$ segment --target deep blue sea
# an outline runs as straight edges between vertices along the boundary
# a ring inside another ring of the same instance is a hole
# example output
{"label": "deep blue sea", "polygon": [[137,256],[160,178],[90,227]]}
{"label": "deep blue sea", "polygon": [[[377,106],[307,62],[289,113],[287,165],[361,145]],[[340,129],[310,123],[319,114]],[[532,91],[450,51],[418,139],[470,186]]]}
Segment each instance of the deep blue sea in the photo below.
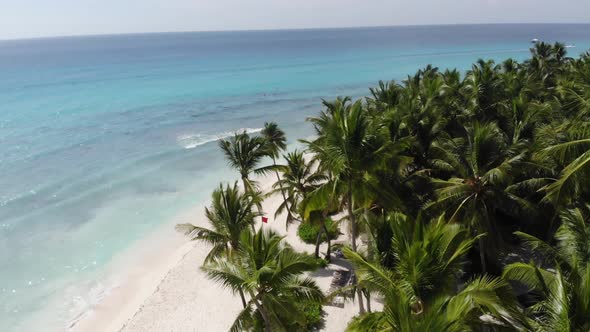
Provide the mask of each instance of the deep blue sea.
{"label": "deep blue sea", "polygon": [[457,26],[434,26],[276,31],[179,33],[55,38],[0,41],[0,331],[63,331],[74,316],[97,301],[94,296],[110,286],[105,281],[106,267],[122,252],[183,210],[206,199],[219,181],[230,181],[236,177],[228,170],[215,141],[237,130],[245,129],[255,132],[267,121],[276,121],[287,133],[291,143],[313,133],[305,118],[319,111],[321,98],[333,98],[339,95],[363,96],[380,80],[403,79],[425,65],[466,70],[477,58],[527,58],[531,38],[568,43],[570,54],[576,56],[590,48],[590,25],[461,25]]}

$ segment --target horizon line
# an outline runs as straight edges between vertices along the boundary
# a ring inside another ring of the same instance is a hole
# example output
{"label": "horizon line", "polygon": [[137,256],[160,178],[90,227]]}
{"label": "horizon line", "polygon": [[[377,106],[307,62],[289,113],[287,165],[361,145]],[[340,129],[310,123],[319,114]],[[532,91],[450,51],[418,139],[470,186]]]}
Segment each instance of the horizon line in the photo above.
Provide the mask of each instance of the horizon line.
{"label": "horizon line", "polygon": [[194,33],[208,33],[231,32],[257,32],[280,31],[294,31],[317,30],[332,30],[355,29],[388,28],[442,26],[458,26],[481,25],[590,25],[590,22],[529,22],[513,23],[507,22],[505,23],[451,23],[429,24],[413,24],[391,25],[357,26],[312,27],[300,28],[272,28],[250,29],[207,30],[189,30],[167,31],[126,32],[116,33],[101,33],[83,34],[61,35],[47,36],[16,38],[0,39],[0,42],[21,41],[49,39],[61,39],[87,37],[108,37],[142,35]]}

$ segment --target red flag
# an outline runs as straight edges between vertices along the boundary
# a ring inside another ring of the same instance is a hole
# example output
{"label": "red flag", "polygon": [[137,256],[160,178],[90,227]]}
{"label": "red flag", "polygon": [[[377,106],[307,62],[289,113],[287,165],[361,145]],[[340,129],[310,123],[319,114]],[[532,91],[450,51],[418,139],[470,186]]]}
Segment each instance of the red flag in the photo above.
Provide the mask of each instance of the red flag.
{"label": "red flag", "polygon": [[262,217],[262,222],[264,223],[268,223],[268,218],[266,217]]}

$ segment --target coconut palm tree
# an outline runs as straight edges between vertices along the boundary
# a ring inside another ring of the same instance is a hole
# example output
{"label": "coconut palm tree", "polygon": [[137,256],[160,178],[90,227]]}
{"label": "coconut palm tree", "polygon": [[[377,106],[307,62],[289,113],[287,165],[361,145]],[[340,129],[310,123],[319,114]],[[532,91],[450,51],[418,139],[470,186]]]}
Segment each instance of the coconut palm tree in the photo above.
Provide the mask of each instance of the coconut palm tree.
{"label": "coconut palm tree", "polygon": [[483,122],[492,120],[497,116],[496,109],[499,98],[499,92],[503,90],[500,87],[501,81],[499,75],[499,66],[496,66],[493,60],[486,60],[480,59],[473,65],[471,70],[467,74],[463,86],[463,94],[466,99],[468,108],[472,113],[473,118]]}
{"label": "coconut palm tree", "polygon": [[245,191],[251,193],[256,192],[256,185],[250,178],[251,173],[260,174],[269,170],[269,167],[259,167],[260,163],[268,154],[266,141],[261,137],[248,135],[245,131],[241,133],[237,133],[232,137],[228,139],[223,139],[218,142],[230,166],[239,171],[243,186]]}
{"label": "coconut palm tree", "polygon": [[539,265],[533,262],[527,263],[513,263],[505,267],[503,276],[507,279],[517,281],[523,284],[540,296],[540,301],[531,306],[527,310],[535,331],[588,331],[590,327],[590,244],[588,240],[590,233],[590,207],[566,209],[560,213],[561,224],[555,236],[556,246],[552,247],[535,237],[524,233],[517,233],[528,247],[542,254],[544,258],[550,262],[543,265]]}
{"label": "coconut palm tree", "polygon": [[495,224],[494,215],[497,211],[503,211],[507,215],[521,216],[525,211],[534,215],[534,210],[530,203],[508,190],[509,186],[513,184],[519,164],[525,159],[526,155],[525,151],[510,149],[504,133],[493,123],[487,123],[483,124],[475,123],[473,127],[466,128],[466,137],[442,139],[436,144],[435,156],[439,157],[431,162],[439,169],[449,171],[452,175],[448,180],[436,179],[432,180],[436,188],[436,199],[428,205],[427,209],[436,213],[445,212],[450,216],[450,221],[462,220],[474,234],[487,233],[490,240],[484,241],[484,237],[479,237],[479,249],[482,270],[486,272],[486,252],[496,248],[490,246],[497,243],[501,240]]}
{"label": "coconut palm tree", "polygon": [[379,81],[378,87],[369,89],[372,97],[368,99],[368,104],[370,105],[370,109],[380,113],[384,112],[398,103],[403,88],[394,81],[387,82]]}
{"label": "coconut palm tree", "polygon": [[176,225],[176,229],[189,237],[192,241],[201,241],[212,245],[212,248],[205,259],[206,263],[221,257],[231,257],[234,251],[238,250],[240,243],[240,236],[243,231],[253,224],[256,217],[260,216],[260,213],[254,210],[260,198],[240,191],[236,182],[233,186],[228,185],[224,187],[222,184],[212,193],[211,202],[211,206],[205,209],[205,214],[209,222],[210,228],[205,228],[188,223]]}
{"label": "coconut palm tree", "polygon": [[[391,235],[385,246],[380,247],[378,258],[386,258],[377,260],[378,265],[386,263],[389,270],[395,278],[397,286],[418,302],[428,302],[439,295],[448,293],[454,290],[457,278],[462,275],[467,253],[476,241],[478,237],[471,237],[468,231],[456,223],[447,223],[443,216],[428,223],[420,218],[413,220],[401,213],[395,212],[389,214],[384,221],[389,229],[380,231]],[[359,282],[364,283],[363,274],[359,272]],[[353,261],[359,261],[359,254],[352,256]],[[371,287],[370,281],[367,287]]]}
{"label": "coconut palm tree", "polygon": [[[266,147],[268,156],[270,156],[273,162],[273,166],[279,187],[279,190],[282,196],[285,207],[281,210],[286,212],[287,216],[286,221],[286,229],[294,219],[292,212],[292,207],[289,206],[289,202],[286,195],[277,166],[276,160],[281,152],[286,149],[286,140],[285,133],[280,129],[276,123],[272,122],[265,122],[264,129],[260,132],[266,141]],[[277,214],[275,214],[276,219]]]}
{"label": "coconut palm tree", "polygon": [[590,127],[585,123],[566,121],[561,127],[553,131],[552,139],[555,143],[545,147],[538,152],[538,157],[541,159],[553,158],[553,164],[560,170],[557,179],[543,188],[546,192],[545,200],[550,202],[557,206],[567,206],[585,191],[585,185],[590,177]]}
{"label": "coconut palm tree", "polygon": [[[188,223],[176,225],[176,229],[186,235],[193,241],[201,241],[213,246],[207,255],[204,263],[209,263],[217,259],[225,258],[231,260],[234,258],[234,253],[240,248],[240,237],[242,232],[252,226],[256,217],[261,216],[260,212],[255,211],[255,207],[259,204],[260,198],[251,194],[241,193],[236,182],[233,186],[227,185],[225,188],[220,184],[218,189],[213,192],[211,206],[205,209],[205,214],[209,222],[210,228],[205,228]],[[244,294],[240,290],[240,294],[244,307],[246,304]]]}
{"label": "coconut palm tree", "polygon": [[308,194],[317,188],[317,186],[328,179],[323,173],[317,171],[317,160],[314,159],[306,160],[303,152],[296,150],[284,156],[285,165],[277,165],[277,170],[281,173],[280,180],[273,185],[275,192],[280,190],[285,192],[284,202],[278,207],[275,216],[291,208],[291,214],[295,217],[302,219],[301,204]]}
{"label": "coconut palm tree", "polygon": [[471,281],[459,292],[455,294],[440,296],[435,299],[424,308],[416,305],[414,300],[393,284],[384,293],[384,311],[368,313],[352,320],[346,331],[351,332],[374,331],[394,331],[398,332],[413,331],[436,332],[442,331],[459,332],[477,330],[485,326],[492,330],[522,330],[526,328],[526,321],[515,318],[520,316],[516,308],[517,306],[508,284],[499,278],[481,277]]}
{"label": "coconut palm tree", "polygon": [[[353,320],[348,327],[347,331],[458,331],[469,331],[473,326],[494,325],[501,327],[513,326],[519,328],[526,326],[526,321],[519,312],[517,302],[511,292],[510,286],[501,279],[484,276],[475,278],[462,287],[461,291],[455,292],[445,287],[446,291],[432,289],[436,294],[427,298],[416,296],[415,292],[399,279],[406,277],[372,262],[349,249],[345,249],[345,255],[353,264],[361,282],[366,287],[380,294],[383,298],[383,311],[364,314]],[[432,282],[437,283],[436,278]]]}
{"label": "coconut palm tree", "polygon": [[240,313],[231,327],[231,331],[243,331],[250,330],[256,325],[257,318],[261,317],[264,331],[286,331],[288,324],[296,322],[305,326],[305,312],[295,304],[299,301],[311,301],[319,304],[323,299],[323,294],[314,281],[307,277],[300,277],[303,273],[315,270],[317,266],[316,260],[311,256],[296,252],[283,241],[283,237],[269,230],[261,229],[254,234],[247,231],[242,232],[240,241],[241,245],[237,251],[237,260],[216,260],[202,268],[211,279],[234,291],[243,290],[251,297],[246,306]]}
{"label": "coconut palm tree", "polygon": [[[306,141],[309,151],[313,152],[319,161],[319,169],[331,173],[330,180],[317,189],[313,199],[308,200],[306,211],[321,210],[321,204],[328,204],[322,208],[326,209],[337,201],[344,201],[347,209],[347,218],[350,224],[352,249],[357,251],[358,224],[354,210],[358,207],[367,207],[374,195],[368,188],[366,178],[371,171],[384,165],[389,145],[386,141],[384,133],[387,129],[383,126],[375,127],[370,120],[361,100],[351,103],[349,97],[337,99],[333,102],[324,101],[325,110],[317,117],[313,117],[308,119],[314,126],[318,137],[312,141]],[[358,301],[360,313],[364,312],[363,301]],[[358,294],[361,299],[361,291],[358,287]]]}
{"label": "coconut palm tree", "polygon": [[531,50],[531,59],[527,63],[531,71],[543,84],[547,91],[543,94],[549,95],[555,86],[557,76],[561,74],[565,68],[564,64],[570,62],[571,58],[567,57],[567,53],[565,45],[561,43],[552,44],[541,42],[536,44]]}
{"label": "coconut palm tree", "polygon": [[[325,220],[328,212],[325,208],[323,211],[311,213],[305,213],[306,202],[308,195],[312,192],[323,182],[327,180],[327,176],[317,170],[317,160],[313,159],[306,161],[303,152],[296,150],[284,156],[286,164],[277,166],[277,168],[282,174],[281,180],[273,185],[274,193],[280,190],[286,193],[284,200],[279,206],[275,213],[275,217],[287,209],[291,209],[291,215],[305,223],[314,222],[318,222],[322,224],[316,241],[315,256],[319,258],[319,247],[321,243],[322,234],[326,232]],[[328,253],[326,257],[329,261],[329,238],[328,241]]]}
{"label": "coconut palm tree", "polygon": [[[329,171],[333,176],[331,180],[321,186],[324,188],[318,188],[321,192],[334,194],[342,196],[346,204],[348,219],[351,225],[351,237],[353,251],[357,249],[356,239],[358,235],[356,217],[353,212],[356,207],[366,203],[369,193],[366,189],[366,176],[369,171],[383,165],[386,159],[384,157],[389,146],[384,139],[382,128],[374,128],[370,126],[369,119],[360,100],[354,103],[350,103],[350,97],[339,98],[333,102],[323,102],[326,109],[317,117],[313,117],[308,119],[314,126],[318,136],[314,141],[306,141],[309,151],[313,153],[319,162],[319,169]],[[324,203],[330,200],[321,199]]]}

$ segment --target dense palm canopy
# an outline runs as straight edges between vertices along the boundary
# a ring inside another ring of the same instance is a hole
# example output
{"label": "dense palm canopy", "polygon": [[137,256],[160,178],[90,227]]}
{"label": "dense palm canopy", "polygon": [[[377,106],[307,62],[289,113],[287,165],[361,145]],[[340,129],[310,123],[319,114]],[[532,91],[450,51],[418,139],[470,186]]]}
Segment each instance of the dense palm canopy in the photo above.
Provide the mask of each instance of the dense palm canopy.
{"label": "dense palm canopy", "polygon": [[480,237],[481,264],[485,271],[484,252],[493,253],[490,249],[491,244],[497,243],[501,238],[495,227],[495,220],[499,214],[505,215],[510,214],[517,216],[535,213],[530,203],[512,192],[511,188],[518,185],[513,179],[518,176],[519,168],[526,158],[526,151],[519,149],[511,149],[506,136],[495,123],[481,124],[477,122],[471,127],[465,129],[465,136],[456,138],[441,138],[434,143],[435,157],[432,161],[434,168],[444,172],[455,174],[446,180],[432,179],[436,196],[435,200],[429,204],[428,208],[446,212],[450,215],[451,221],[460,220],[467,224],[468,228],[473,230],[474,234],[488,233],[489,242]]}
{"label": "dense palm canopy", "polygon": [[417,306],[415,301],[395,285],[394,280],[383,279],[384,292],[382,294],[384,298],[384,310],[380,312],[369,313],[353,319],[347,328],[348,332],[383,331],[399,332],[414,331],[436,332],[443,331],[459,332],[476,330],[485,326],[491,329],[522,329],[525,325],[520,324],[515,318],[519,316],[516,303],[506,282],[498,278],[481,277],[471,281],[457,294],[440,296],[429,303],[427,307]]}
{"label": "dense palm canopy", "polygon": [[[350,224],[348,245],[343,250],[357,275],[353,284],[360,313],[349,325],[349,331],[588,331],[590,327],[590,207],[590,52],[573,59],[567,56],[564,44],[535,43],[529,60],[479,60],[464,74],[456,70],[442,70],[430,65],[400,81],[380,82],[367,97],[356,100],[344,96],[324,103],[319,115],[308,119],[317,134],[310,140],[302,141],[305,151],[285,152],[285,136],[275,123],[267,123],[261,135],[238,134],[219,143],[231,166],[238,170],[247,192],[245,204],[259,204],[250,175],[274,170],[278,179],[269,195],[282,194],[282,203],[275,214],[287,213],[287,223],[294,221],[324,223],[329,216]],[[204,269],[211,277],[236,292],[244,291],[250,299],[234,324],[234,330],[292,330],[284,324],[304,324],[301,307],[294,307],[294,299],[318,301],[323,297],[314,283],[297,275],[315,268],[315,258],[293,252],[274,232],[252,232],[239,221],[241,232],[217,229],[183,228],[195,236],[208,236],[214,252],[225,252],[238,233],[235,260],[216,253]],[[384,310],[365,313],[363,296],[369,305],[371,295],[380,298]],[[261,166],[264,160],[272,159],[272,165]],[[218,241],[217,233],[231,234]],[[256,216],[251,209],[246,220]],[[222,216],[211,214],[210,221]]]}
{"label": "dense palm canopy", "polygon": [[[311,120],[318,136],[306,144],[319,162],[319,169],[331,179],[311,193],[311,207],[316,208],[329,197],[336,197],[347,210],[347,218],[352,224],[352,247],[355,252],[358,246],[354,240],[358,233],[368,233],[368,260],[389,269],[399,279],[395,286],[408,285],[400,277],[402,249],[396,246],[404,228],[392,230],[391,217],[403,215],[410,228],[429,229],[443,213],[446,222],[453,223],[469,243],[466,276],[479,270],[500,275],[508,255],[523,241],[513,235],[513,231],[530,232],[549,241],[563,222],[556,211],[586,203],[590,197],[586,184],[590,178],[590,128],[587,124],[590,107],[590,54],[584,54],[578,59],[567,58],[563,44],[538,43],[533,47],[531,60],[520,63],[511,59],[498,64],[491,60],[478,60],[462,79],[460,73],[428,66],[401,82],[380,83],[366,99],[354,101],[344,97],[324,104],[325,110]],[[419,273],[426,263],[417,259],[419,245],[415,244],[413,260],[405,264],[416,285],[433,279],[430,275]],[[451,274],[449,284],[457,284],[459,276]],[[434,287],[449,295],[448,287]],[[431,255],[446,262],[448,258]],[[441,232],[453,234],[451,228]],[[371,288],[361,281],[360,287]],[[411,300],[417,294],[406,294]]]}
{"label": "dense palm canopy", "polygon": [[556,233],[557,244],[553,247],[534,237],[523,233],[518,233],[530,248],[542,252],[545,262],[515,263],[508,265],[504,271],[505,278],[518,281],[540,296],[541,300],[528,308],[536,331],[590,331],[590,244],[588,240],[590,233],[590,227],[589,223],[590,213],[588,207],[563,210],[560,214],[562,223]]}
{"label": "dense palm canopy", "polygon": [[[518,310],[518,305],[509,285],[500,278],[478,277],[465,284],[460,292],[454,293],[453,273],[460,271],[460,264],[473,241],[462,239],[461,231],[453,225],[442,225],[440,219],[422,234],[415,237],[407,232],[399,238],[394,239],[395,244],[393,250],[402,250],[396,253],[399,258],[393,270],[370,262],[357,253],[350,250],[345,251],[346,257],[352,262],[359,277],[359,283],[382,296],[384,300],[384,308],[382,312],[367,313],[352,321],[347,331],[468,331],[474,326],[492,325],[522,327],[520,322],[524,320]],[[450,227],[449,234],[445,234],[446,227]]]}

